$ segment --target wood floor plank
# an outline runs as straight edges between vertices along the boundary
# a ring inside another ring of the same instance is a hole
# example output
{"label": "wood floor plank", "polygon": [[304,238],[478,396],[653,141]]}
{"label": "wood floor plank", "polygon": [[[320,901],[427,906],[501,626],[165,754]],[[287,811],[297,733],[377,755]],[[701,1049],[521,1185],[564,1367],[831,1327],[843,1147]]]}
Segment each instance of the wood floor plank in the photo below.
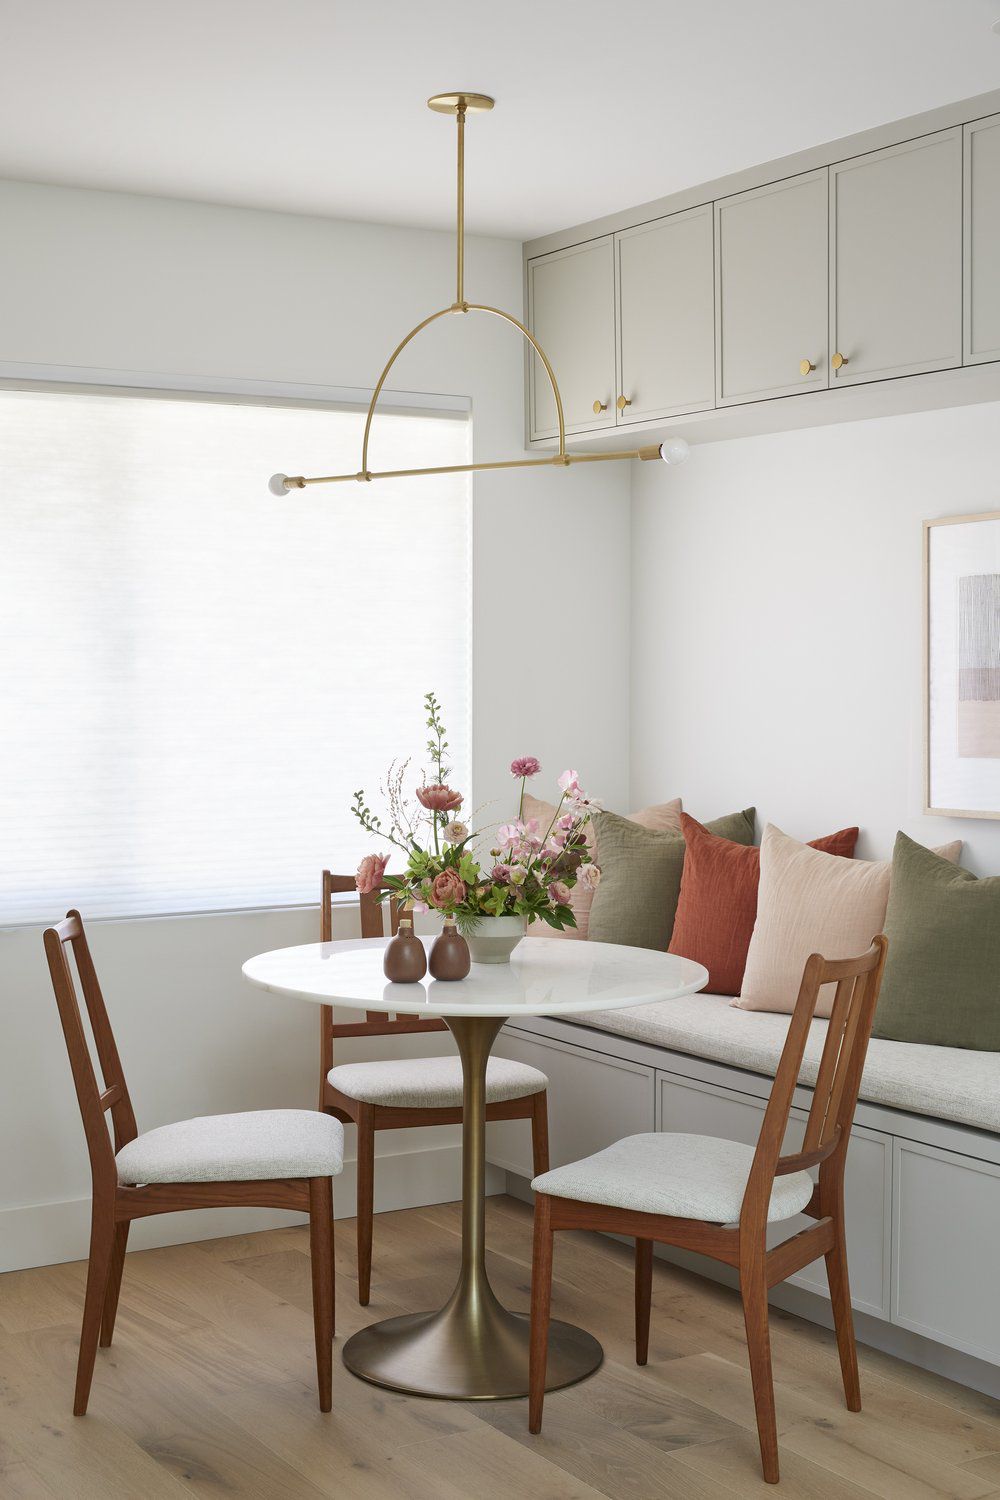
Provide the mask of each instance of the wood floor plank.
{"label": "wood floor plank", "polygon": [[[552,1313],[589,1329],[605,1345],[605,1363],[592,1379],[547,1397],[542,1435],[528,1435],[524,1402],[464,1403],[425,1401],[372,1387],[350,1376],[338,1355],[344,1337],[379,1317],[439,1306],[452,1290],[460,1262],[460,1204],[377,1215],[372,1304],[358,1307],[353,1221],[337,1221],[338,1326],[332,1413],[320,1414],[316,1399],[307,1227],[295,1226],[128,1255],[115,1344],[98,1355],[90,1416],[69,1416],[86,1266],[76,1263],[0,1277],[0,1495],[3,1500],[138,1500],[231,1494],[250,1500],[533,1500],[723,1500],[776,1493],[761,1480],[741,1306],[734,1291],[658,1260],[654,1266],[650,1364],[634,1366],[631,1246],[589,1234],[561,1234],[557,1239]],[[771,1318],[784,1500],[974,1500],[1000,1494],[1000,1403],[869,1349],[861,1348],[863,1412],[846,1413],[832,1333],[775,1309]],[[526,1310],[530,1291],[531,1210],[515,1199],[491,1198],[488,1210],[489,1272],[499,1295],[511,1308]]]}

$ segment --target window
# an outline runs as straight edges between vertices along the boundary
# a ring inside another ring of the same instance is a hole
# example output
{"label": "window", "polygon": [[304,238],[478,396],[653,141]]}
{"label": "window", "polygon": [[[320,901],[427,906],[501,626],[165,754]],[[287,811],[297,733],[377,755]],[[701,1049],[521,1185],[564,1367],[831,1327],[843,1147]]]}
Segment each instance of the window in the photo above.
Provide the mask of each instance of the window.
{"label": "window", "polygon": [[[427,737],[421,696],[433,688],[445,707],[456,781],[469,790],[471,527],[469,475],[318,487],[277,499],[266,490],[272,472],[335,473],[358,469],[363,412],[159,396],[0,390],[0,923],[55,920],[72,904],[89,916],[118,916],[314,902],[323,865],[349,873],[372,844],[349,813],[352,792],[361,785],[374,795],[391,759],[411,755],[420,769]],[[471,457],[468,417],[427,412],[378,414],[370,454],[378,468],[464,463]]]}

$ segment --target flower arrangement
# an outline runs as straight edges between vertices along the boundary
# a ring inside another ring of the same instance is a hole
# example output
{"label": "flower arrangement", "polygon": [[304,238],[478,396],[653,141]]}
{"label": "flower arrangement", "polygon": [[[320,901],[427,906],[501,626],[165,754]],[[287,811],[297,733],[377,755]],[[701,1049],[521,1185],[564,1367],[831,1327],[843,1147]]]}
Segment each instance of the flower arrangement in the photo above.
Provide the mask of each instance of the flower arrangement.
{"label": "flower arrangement", "polygon": [[[584,833],[593,808],[600,805],[583,793],[576,770],[567,770],[557,779],[561,797],[547,828],[523,816],[525,783],[542,769],[536,756],[522,756],[511,762],[510,773],[520,781],[518,815],[498,828],[474,831],[460,817],[464,796],[449,786],[448,745],[438,700],[431,692],[424,698],[431,770],[415,790],[415,806],[403,789],[410,762],[391,766],[383,788],[388,808],[388,827],[368,807],[363,789],[354,794],[352,810],[366,832],[401,849],[407,861],[403,875],[386,875],[390,854],[367,854],[358,867],[356,882],[360,894],[377,893],[381,901],[391,896],[422,913],[432,908],[455,920],[463,932],[473,931],[487,918],[510,916],[540,920],[557,930],[577,925],[569,900],[575,885],[595,889],[601,876]],[[489,853],[481,862],[474,850],[477,844]]]}

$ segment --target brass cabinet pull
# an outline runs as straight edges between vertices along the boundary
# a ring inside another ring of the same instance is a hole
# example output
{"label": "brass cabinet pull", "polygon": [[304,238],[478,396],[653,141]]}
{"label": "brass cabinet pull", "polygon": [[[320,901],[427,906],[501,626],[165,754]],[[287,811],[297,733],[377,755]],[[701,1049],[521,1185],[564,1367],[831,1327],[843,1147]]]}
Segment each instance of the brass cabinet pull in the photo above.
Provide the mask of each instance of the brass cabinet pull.
{"label": "brass cabinet pull", "polygon": [[618,411],[623,411],[632,404],[631,399],[622,394],[617,399],[616,404]]}
{"label": "brass cabinet pull", "polygon": [[802,376],[806,376],[815,371],[816,365],[806,358],[800,361],[799,369]]}
{"label": "brass cabinet pull", "polygon": [[593,403],[593,411],[596,416],[607,409],[608,403],[596,399]]}
{"label": "brass cabinet pull", "polygon": [[838,370],[849,363],[848,358],[838,351],[832,357],[831,363],[834,370]]}

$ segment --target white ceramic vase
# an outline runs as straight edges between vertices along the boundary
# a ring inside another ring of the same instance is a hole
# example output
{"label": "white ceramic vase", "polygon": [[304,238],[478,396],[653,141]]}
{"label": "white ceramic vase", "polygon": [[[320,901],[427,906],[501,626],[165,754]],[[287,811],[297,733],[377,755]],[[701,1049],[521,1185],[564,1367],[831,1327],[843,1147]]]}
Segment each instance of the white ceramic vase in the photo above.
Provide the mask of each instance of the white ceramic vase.
{"label": "white ceramic vase", "polygon": [[483,917],[466,935],[472,962],[482,964],[499,964],[509,962],[512,953],[526,933],[527,921],[523,916],[508,915],[496,917]]}

